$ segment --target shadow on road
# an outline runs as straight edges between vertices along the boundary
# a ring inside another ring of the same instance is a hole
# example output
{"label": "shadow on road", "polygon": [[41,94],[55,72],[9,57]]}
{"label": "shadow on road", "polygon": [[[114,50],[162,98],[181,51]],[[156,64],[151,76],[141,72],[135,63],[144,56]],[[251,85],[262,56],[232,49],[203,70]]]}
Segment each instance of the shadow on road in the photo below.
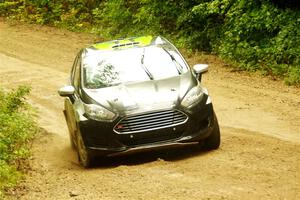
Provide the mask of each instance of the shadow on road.
{"label": "shadow on road", "polygon": [[191,145],[180,147],[176,147],[165,149],[155,150],[151,150],[127,155],[123,155],[111,157],[97,157],[94,162],[93,168],[112,168],[117,167],[121,165],[138,165],[159,160],[161,160],[173,162],[180,160],[186,159],[190,157],[199,156],[204,154],[208,152],[201,147],[202,146],[195,144],[197,145]]}

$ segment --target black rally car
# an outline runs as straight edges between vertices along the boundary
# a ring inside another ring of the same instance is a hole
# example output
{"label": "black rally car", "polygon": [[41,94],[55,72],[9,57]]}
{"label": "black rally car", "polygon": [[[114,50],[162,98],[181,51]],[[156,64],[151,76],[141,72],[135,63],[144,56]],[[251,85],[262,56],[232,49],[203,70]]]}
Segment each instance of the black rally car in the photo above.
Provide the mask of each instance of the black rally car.
{"label": "black rally car", "polygon": [[85,167],[89,167],[95,155],[102,156],[108,156],[147,149],[181,145],[198,142],[203,142],[206,149],[217,149],[220,144],[220,133],[218,123],[208,91],[201,85],[201,76],[208,70],[208,66],[204,64],[196,64],[191,70],[187,63],[174,45],[162,37],[145,36],[98,43],[83,49],[79,52],[74,62],[69,82],[67,86],[62,87],[59,91],[60,96],[65,97],[65,107],[64,112],[70,135],[71,143],[77,150],[80,163]]}

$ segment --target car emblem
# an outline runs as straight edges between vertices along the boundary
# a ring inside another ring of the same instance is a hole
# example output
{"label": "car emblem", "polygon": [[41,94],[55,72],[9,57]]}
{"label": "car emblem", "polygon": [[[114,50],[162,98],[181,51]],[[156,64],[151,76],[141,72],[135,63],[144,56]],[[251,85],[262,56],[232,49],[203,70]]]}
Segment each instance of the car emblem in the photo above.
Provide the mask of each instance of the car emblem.
{"label": "car emblem", "polygon": [[120,124],[118,126],[117,124],[117,129],[122,129],[124,127],[122,126],[124,125]]}

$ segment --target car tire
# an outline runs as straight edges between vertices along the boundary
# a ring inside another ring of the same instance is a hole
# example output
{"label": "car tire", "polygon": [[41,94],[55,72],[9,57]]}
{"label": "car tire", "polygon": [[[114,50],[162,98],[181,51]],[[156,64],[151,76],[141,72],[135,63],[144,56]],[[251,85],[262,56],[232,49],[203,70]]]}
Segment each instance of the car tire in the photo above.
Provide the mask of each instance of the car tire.
{"label": "car tire", "polygon": [[214,112],[214,125],[213,129],[211,133],[204,141],[204,148],[207,150],[211,150],[218,149],[220,145],[220,131],[218,121],[216,116]]}
{"label": "car tire", "polygon": [[70,143],[72,150],[76,149],[76,146],[74,142],[73,137],[70,133],[69,135]]}
{"label": "car tire", "polygon": [[76,136],[77,142],[77,148],[78,160],[81,166],[85,167],[83,168],[88,168],[92,166],[93,157],[92,156],[90,152],[86,147],[83,140],[80,132],[77,132]]}
{"label": "car tire", "polygon": [[74,140],[73,135],[75,135],[73,132],[72,128],[71,127],[70,120],[67,115],[66,108],[63,112],[64,114],[68,129],[70,144],[72,149],[75,149],[76,147]]}

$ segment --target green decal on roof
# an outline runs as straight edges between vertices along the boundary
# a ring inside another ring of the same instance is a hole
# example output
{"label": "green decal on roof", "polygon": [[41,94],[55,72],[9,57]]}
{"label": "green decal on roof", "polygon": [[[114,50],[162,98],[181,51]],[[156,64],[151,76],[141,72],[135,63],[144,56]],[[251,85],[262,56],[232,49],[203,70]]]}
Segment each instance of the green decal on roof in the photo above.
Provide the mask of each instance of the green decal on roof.
{"label": "green decal on roof", "polygon": [[94,47],[96,49],[101,50],[105,50],[112,49],[112,47],[115,43],[110,41],[110,42],[97,43],[97,44],[92,45],[92,47]]}
{"label": "green decal on roof", "polygon": [[145,46],[150,45],[153,39],[153,37],[151,36],[141,36],[143,37],[132,38],[128,38],[120,40],[117,40],[100,43],[95,44],[90,47],[92,47],[98,50],[111,50],[115,48],[129,48],[133,46]]}
{"label": "green decal on roof", "polygon": [[143,46],[150,45],[153,38],[152,36],[142,36],[144,37],[139,37],[134,39],[135,42],[139,42],[140,46]]}

